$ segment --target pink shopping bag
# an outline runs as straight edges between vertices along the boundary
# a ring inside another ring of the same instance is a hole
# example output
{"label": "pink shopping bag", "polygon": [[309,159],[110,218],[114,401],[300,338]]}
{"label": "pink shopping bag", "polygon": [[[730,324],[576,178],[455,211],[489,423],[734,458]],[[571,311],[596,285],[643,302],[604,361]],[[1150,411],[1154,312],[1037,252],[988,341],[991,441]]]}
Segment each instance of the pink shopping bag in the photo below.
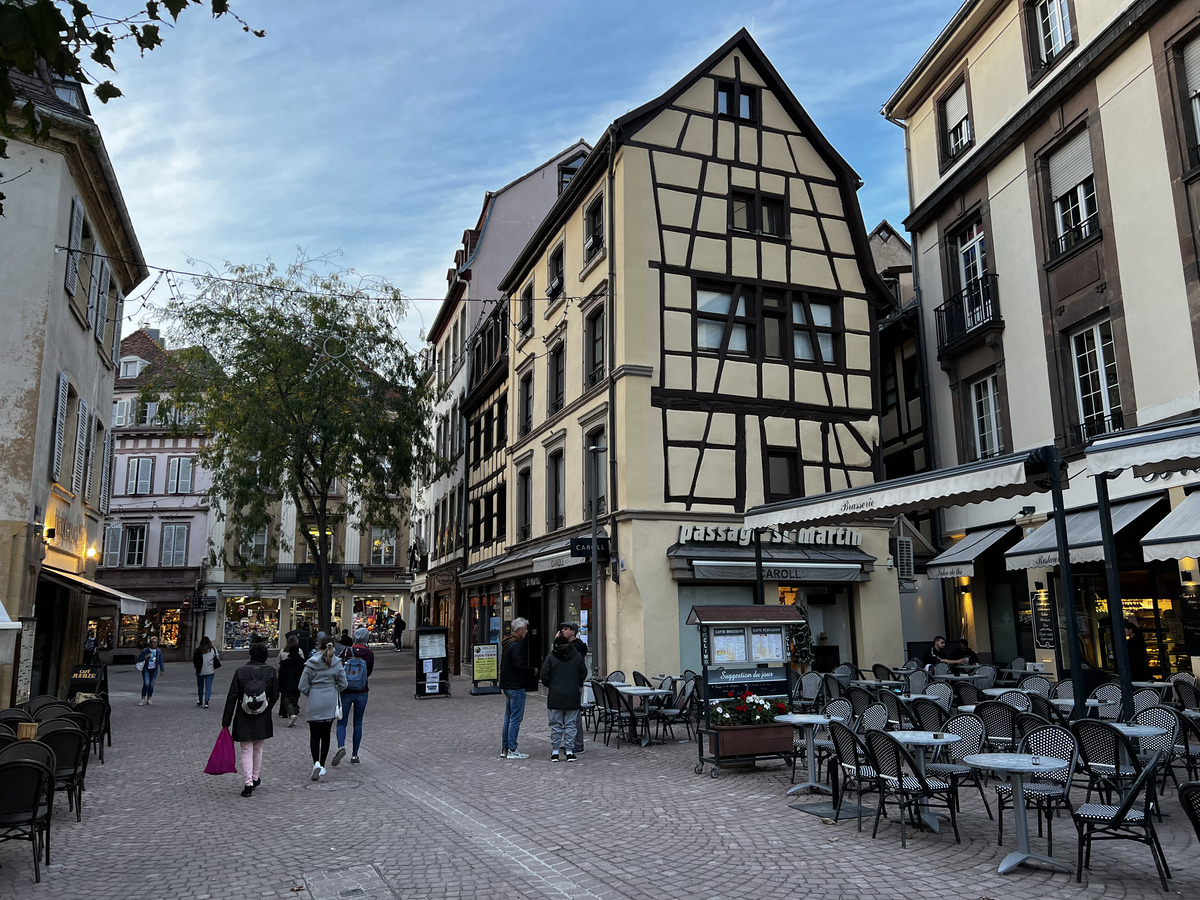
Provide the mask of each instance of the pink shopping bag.
{"label": "pink shopping bag", "polygon": [[205,769],[205,774],[218,775],[236,772],[236,767],[234,743],[229,728],[222,728],[219,734]]}

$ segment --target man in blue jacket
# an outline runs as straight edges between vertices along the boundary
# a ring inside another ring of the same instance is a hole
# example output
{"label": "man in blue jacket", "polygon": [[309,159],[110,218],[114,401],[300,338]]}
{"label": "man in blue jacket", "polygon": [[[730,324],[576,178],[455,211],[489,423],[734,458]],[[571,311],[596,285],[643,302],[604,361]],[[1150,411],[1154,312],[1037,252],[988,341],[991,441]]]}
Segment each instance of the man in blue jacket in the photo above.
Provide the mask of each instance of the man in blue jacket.
{"label": "man in blue jacket", "polygon": [[502,729],[502,758],[513,759],[528,759],[528,754],[520,753],[517,747],[519,729],[524,713],[527,688],[536,691],[538,669],[529,665],[524,641],[528,631],[528,620],[519,617],[512,620],[509,636],[504,639],[499,685],[506,698],[505,714]]}

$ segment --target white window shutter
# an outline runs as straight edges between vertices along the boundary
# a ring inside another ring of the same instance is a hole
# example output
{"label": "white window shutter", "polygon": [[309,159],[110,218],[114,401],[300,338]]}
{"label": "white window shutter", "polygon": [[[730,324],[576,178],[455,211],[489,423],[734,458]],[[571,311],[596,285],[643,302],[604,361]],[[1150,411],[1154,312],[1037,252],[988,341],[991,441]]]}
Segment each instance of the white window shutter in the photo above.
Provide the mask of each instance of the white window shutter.
{"label": "white window shutter", "polygon": [[87,429],[89,422],[87,401],[81,398],[78,403],[76,439],[72,480],[72,492],[78,494],[83,487],[86,464]]}
{"label": "white window shutter", "polygon": [[1200,39],[1195,39],[1185,46],[1183,50],[1183,57],[1186,85],[1188,96],[1194,96],[1200,92]]}
{"label": "white window shutter", "polygon": [[122,527],[118,525],[110,525],[105,527],[104,548],[104,566],[109,567],[118,567],[120,563],[120,555],[122,535]]}
{"label": "white window shutter", "polygon": [[128,400],[124,399],[114,400],[112,419],[112,426],[125,426],[128,413]]}
{"label": "white window shutter", "polygon": [[150,494],[152,491],[152,482],[153,458],[143,458],[138,460],[137,494]]}
{"label": "white window shutter", "polygon": [[111,484],[113,448],[113,439],[111,431],[105,431],[104,456],[102,463],[100,493],[100,509],[102,514],[108,513],[111,490]]}
{"label": "white window shutter", "polygon": [[121,292],[117,290],[117,299],[113,324],[111,351],[111,359],[114,365],[118,363],[119,349],[123,324],[123,314],[124,298]]}
{"label": "white window shutter", "polygon": [[1071,139],[1051,156],[1048,163],[1050,186],[1052,199],[1057,200],[1084,181],[1093,171],[1089,132],[1085,130]]}
{"label": "white window shutter", "polygon": [[[98,265],[98,257],[92,256],[89,261],[89,277],[87,318],[94,332],[96,329],[99,302],[100,269]],[[94,252],[100,252],[99,245],[95,245]]]}
{"label": "white window shutter", "polygon": [[947,131],[954,129],[961,121],[967,117],[967,99],[965,83],[959,85],[951,95],[944,101],[945,125]]}
{"label": "white window shutter", "polygon": [[107,325],[107,316],[111,278],[111,271],[106,260],[100,262],[99,285],[97,291],[97,298],[94,328],[94,339],[103,346],[105,341],[105,333]]}
{"label": "white window shutter", "polygon": [[90,503],[93,492],[94,473],[96,466],[95,454],[96,444],[96,433],[98,425],[98,414],[93,413],[93,417],[88,423],[88,437],[86,455],[87,461],[84,494],[85,502]]}
{"label": "white window shutter", "polygon": [[167,490],[168,494],[174,494],[178,492],[178,486],[181,458],[174,458],[169,461],[168,483]]}
{"label": "white window shutter", "polygon": [[51,462],[51,476],[54,481],[60,481],[64,450],[69,386],[69,381],[66,373],[59,373],[57,389],[58,393],[55,422],[54,441]]}
{"label": "white window shutter", "polygon": [[64,286],[68,295],[73,296],[77,289],[78,283],[79,252],[82,240],[83,214],[82,202],[78,198],[73,198],[72,205],[65,282]]}
{"label": "white window shutter", "polygon": [[914,563],[913,542],[911,538],[900,537],[896,538],[896,564],[899,578],[909,579],[914,578]]}
{"label": "white window shutter", "polygon": [[191,493],[194,465],[194,460],[191,458],[181,458],[179,461],[179,476],[177,488],[178,493],[184,494]]}
{"label": "white window shutter", "polygon": [[160,565],[164,567],[171,566],[174,553],[174,544],[175,528],[171,525],[165,525],[162,530]]}
{"label": "white window shutter", "polygon": [[127,457],[127,465],[126,494],[131,495],[135,494],[137,485],[138,458],[134,457]]}

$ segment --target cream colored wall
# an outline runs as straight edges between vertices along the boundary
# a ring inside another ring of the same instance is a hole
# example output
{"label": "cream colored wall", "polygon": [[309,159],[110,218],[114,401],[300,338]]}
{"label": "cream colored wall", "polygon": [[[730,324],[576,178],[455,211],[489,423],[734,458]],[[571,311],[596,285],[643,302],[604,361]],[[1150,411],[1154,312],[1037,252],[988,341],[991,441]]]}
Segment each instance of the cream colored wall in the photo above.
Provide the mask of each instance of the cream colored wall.
{"label": "cream colored wall", "polygon": [[856,618],[855,624],[858,648],[857,664],[862,667],[878,662],[890,664],[892,660],[903,660],[905,652],[899,592],[898,574],[895,567],[889,568],[884,564],[889,557],[889,529],[863,525],[850,525],[861,529],[863,537],[862,550],[878,560],[870,581],[857,584],[858,598],[854,607]]}
{"label": "cream colored wall", "polygon": [[1115,240],[1120,268],[1128,345],[1138,405],[1138,425],[1193,411],[1200,402],[1200,385],[1159,107],[1149,37],[1144,35],[1101,72],[1096,81],[1099,102]]}

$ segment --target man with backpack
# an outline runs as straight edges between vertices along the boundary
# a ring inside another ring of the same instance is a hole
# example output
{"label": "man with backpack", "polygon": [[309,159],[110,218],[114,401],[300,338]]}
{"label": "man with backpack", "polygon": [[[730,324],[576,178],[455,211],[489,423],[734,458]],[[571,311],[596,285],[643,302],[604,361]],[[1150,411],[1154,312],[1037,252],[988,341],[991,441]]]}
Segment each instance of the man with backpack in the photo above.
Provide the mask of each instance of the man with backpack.
{"label": "man with backpack", "polygon": [[357,765],[360,761],[358,755],[362,737],[362,724],[368,698],[368,680],[374,665],[374,653],[367,645],[369,634],[368,628],[362,627],[355,630],[353,642],[341,655],[348,684],[342,691],[342,716],[337,725],[337,736],[338,748],[333,757],[332,765],[337,766],[344,757],[347,727],[350,716],[353,711],[353,737],[351,763]]}
{"label": "man with backpack", "polygon": [[228,728],[232,725],[232,740],[239,742],[244,786],[240,796],[250,797],[260,781],[263,744],[274,735],[271,711],[280,694],[276,670],[266,664],[268,649],[264,643],[259,642],[250,647],[248,664],[238,668],[232,678],[222,718],[222,726]]}

